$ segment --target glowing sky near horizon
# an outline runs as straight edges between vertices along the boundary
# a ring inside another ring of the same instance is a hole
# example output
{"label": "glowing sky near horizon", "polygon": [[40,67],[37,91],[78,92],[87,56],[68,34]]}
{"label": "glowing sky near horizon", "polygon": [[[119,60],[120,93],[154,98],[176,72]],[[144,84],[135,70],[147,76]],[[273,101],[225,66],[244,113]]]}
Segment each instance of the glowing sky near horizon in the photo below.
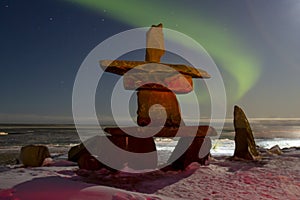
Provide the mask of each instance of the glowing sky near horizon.
{"label": "glowing sky near horizon", "polygon": [[[230,76],[228,79],[229,88],[236,88],[230,91],[229,100],[237,100],[244,96],[257,82],[261,73],[261,64],[259,58],[252,49],[247,48],[247,42],[241,40],[237,34],[231,31],[225,30],[223,25],[217,23],[214,19],[205,18],[192,9],[181,9],[179,4],[174,3],[171,7],[162,1],[158,5],[150,1],[121,1],[123,0],[111,1],[83,0],[66,0],[70,2],[76,3],[101,14],[105,13],[107,16],[136,27],[146,27],[160,22],[164,24],[164,27],[179,31],[191,37],[203,46],[217,63],[217,66],[226,71]],[[148,8],[146,10],[140,8]]]}

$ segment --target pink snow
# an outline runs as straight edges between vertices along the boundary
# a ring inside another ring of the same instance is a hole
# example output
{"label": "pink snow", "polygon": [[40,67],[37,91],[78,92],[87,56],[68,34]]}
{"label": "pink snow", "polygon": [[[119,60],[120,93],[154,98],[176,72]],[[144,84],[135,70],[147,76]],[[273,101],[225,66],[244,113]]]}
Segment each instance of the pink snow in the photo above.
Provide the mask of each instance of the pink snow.
{"label": "pink snow", "polygon": [[120,172],[114,174],[104,169],[94,172],[83,170],[78,170],[78,167],[67,161],[60,161],[55,163],[48,167],[28,168],[13,167],[0,169],[0,200],[30,200],[41,199],[46,200],[50,199],[59,200],[78,200],[85,199],[89,200],[100,199],[128,200],[173,199],[287,199],[300,199],[300,151],[294,150],[278,156],[272,155],[267,155],[260,161],[232,161],[225,157],[219,157],[213,158],[208,166],[201,166],[196,163],[192,163],[185,171],[171,171],[167,172],[157,171],[140,174]]}

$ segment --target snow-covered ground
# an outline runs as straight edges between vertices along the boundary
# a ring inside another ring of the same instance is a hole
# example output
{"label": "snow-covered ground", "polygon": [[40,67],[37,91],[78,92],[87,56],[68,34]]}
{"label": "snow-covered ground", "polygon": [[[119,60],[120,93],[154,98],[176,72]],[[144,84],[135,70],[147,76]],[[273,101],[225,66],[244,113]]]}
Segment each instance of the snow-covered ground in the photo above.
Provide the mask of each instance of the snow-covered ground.
{"label": "snow-covered ground", "polygon": [[263,159],[259,161],[234,161],[227,158],[229,157],[216,157],[212,158],[209,166],[200,166],[196,163],[192,163],[185,171],[171,171],[167,172],[157,171],[141,174],[130,174],[122,172],[113,174],[104,169],[98,171],[92,172],[84,170],[78,170],[77,166],[70,162],[61,160],[54,162],[51,166],[34,168],[23,168],[19,166],[9,166],[0,168],[0,200],[32,200],[39,199],[48,200],[53,199],[58,200],[105,199],[123,200],[128,199],[132,200],[139,199],[152,200],[163,199],[287,199],[300,199],[300,150],[293,148],[287,150],[281,155],[274,155],[264,154]]}

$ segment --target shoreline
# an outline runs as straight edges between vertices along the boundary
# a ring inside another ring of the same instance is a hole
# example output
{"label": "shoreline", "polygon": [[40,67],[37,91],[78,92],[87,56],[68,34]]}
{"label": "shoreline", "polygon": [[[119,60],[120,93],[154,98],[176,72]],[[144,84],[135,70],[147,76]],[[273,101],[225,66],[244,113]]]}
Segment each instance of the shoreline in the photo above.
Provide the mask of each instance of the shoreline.
{"label": "shoreline", "polygon": [[[283,138],[269,139],[257,138],[255,140],[257,145],[259,149],[269,149],[277,145],[282,149],[296,148],[297,150],[300,146],[295,146],[300,143],[300,139],[296,138]],[[220,138],[218,139],[212,139],[212,147],[210,151],[213,157],[225,156],[229,156],[233,155],[234,149],[234,140],[230,138]],[[22,145],[18,146],[10,146],[0,147],[0,166],[4,166],[8,164],[11,165],[19,163],[19,156]],[[36,145],[42,145],[47,146],[52,157],[56,158],[60,156],[60,159],[66,159],[69,150],[72,147],[81,143],[78,143],[61,145],[55,144],[42,144],[36,143]],[[167,141],[158,137],[155,141],[158,153],[162,151],[167,152],[171,154],[172,149],[173,151],[177,143],[177,140],[171,140],[171,139]],[[165,157],[169,155],[164,155]],[[166,144],[170,144],[166,146]]]}

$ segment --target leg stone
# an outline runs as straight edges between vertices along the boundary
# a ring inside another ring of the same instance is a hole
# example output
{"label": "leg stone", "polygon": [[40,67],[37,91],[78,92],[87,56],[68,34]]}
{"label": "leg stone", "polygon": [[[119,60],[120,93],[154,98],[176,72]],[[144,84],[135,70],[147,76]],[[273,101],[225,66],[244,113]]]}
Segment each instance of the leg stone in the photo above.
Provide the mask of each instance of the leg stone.
{"label": "leg stone", "polygon": [[189,137],[182,137],[178,142],[177,147],[176,145],[175,149],[170,158],[169,161],[174,160],[174,156],[178,155],[181,150],[190,144],[190,145],[183,155],[182,155],[176,160],[172,162],[171,167],[172,169],[179,170],[183,170],[189,165],[193,162],[197,162],[201,164],[201,165],[205,165],[209,157],[210,153],[211,145],[211,141],[209,137],[205,138],[195,137],[194,139]]}
{"label": "leg stone", "polygon": [[[96,170],[100,169],[104,167],[112,171],[116,170],[111,168],[113,166],[108,166],[104,163],[102,163],[95,158],[101,157],[105,160],[109,160],[113,162],[115,168],[122,169],[127,163],[127,166],[133,169],[155,169],[157,166],[157,156],[155,143],[153,138],[139,138],[128,136],[107,136],[111,143],[116,146],[125,151],[134,153],[138,153],[138,154],[128,157],[126,153],[118,149],[118,154],[114,153],[112,154],[116,157],[112,157],[111,152],[107,152],[109,149],[108,143],[103,141],[105,136],[99,136],[91,138],[84,143],[90,145],[94,150],[95,155],[91,155],[91,154],[81,143],[81,148],[77,147],[78,151],[76,154],[76,161],[78,162],[79,168],[83,169],[92,170]],[[140,158],[142,153],[148,153],[150,152],[155,152],[146,160],[145,158],[142,162],[137,162],[137,158]],[[75,161],[75,157],[72,159]]]}

